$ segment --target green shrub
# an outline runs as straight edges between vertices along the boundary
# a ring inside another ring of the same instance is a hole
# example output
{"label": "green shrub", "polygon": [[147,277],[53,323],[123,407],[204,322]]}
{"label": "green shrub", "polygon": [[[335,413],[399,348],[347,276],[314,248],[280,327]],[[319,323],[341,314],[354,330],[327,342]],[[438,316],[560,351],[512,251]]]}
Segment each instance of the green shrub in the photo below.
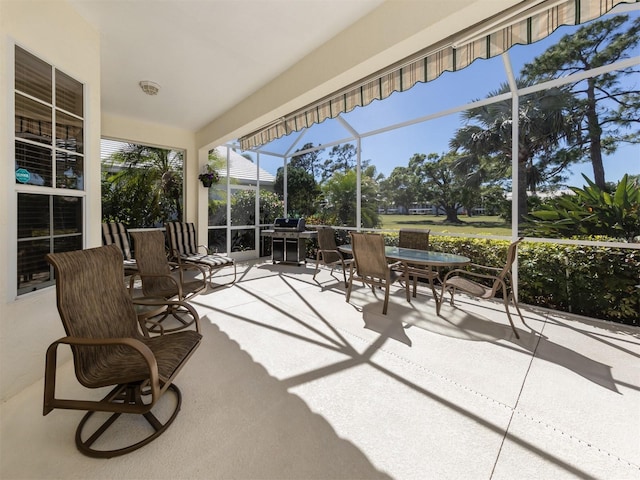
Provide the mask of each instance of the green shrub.
{"label": "green shrub", "polygon": [[640,186],[626,174],[619,182],[614,192],[610,193],[601,189],[583,174],[584,178],[588,185],[583,188],[570,187],[574,195],[565,195],[550,200],[532,212],[526,219],[530,222],[527,235],[542,237],[566,237],[570,235],[605,235],[609,237],[616,237],[628,242],[633,242],[636,237],[640,236]]}
{"label": "green shrub", "polygon": [[[518,251],[518,297],[522,303],[635,326],[640,325],[640,251],[630,249],[531,242],[526,241],[520,244]],[[500,240],[432,235],[430,239],[430,249],[470,257],[474,263],[490,266],[501,267],[505,264],[509,240]],[[386,245],[398,246],[398,232],[383,232]],[[314,242],[308,242],[308,258],[314,258],[317,246]],[[347,231],[338,231],[337,245],[346,243]],[[596,237],[592,240],[607,240],[603,237]],[[447,269],[442,268],[441,275],[446,274]]]}
{"label": "green shrub", "polygon": [[[640,325],[640,251],[619,248],[523,242],[518,249],[518,286],[519,300],[523,303],[631,325]],[[504,265],[509,241],[436,236],[430,242],[432,249],[467,256],[475,263],[498,267]]]}

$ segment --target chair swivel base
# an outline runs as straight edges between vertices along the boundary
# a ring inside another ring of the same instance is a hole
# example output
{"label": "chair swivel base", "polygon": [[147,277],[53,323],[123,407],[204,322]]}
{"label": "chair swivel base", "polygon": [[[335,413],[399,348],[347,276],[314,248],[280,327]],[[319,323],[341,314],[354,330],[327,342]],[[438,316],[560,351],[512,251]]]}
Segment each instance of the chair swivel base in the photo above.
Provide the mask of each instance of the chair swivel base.
{"label": "chair swivel base", "polygon": [[[136,414],[143,416],[153,429],[151,433],[141,440],[129,445],[113,449],[104,449],[93,448],[94,443],[107,431],[122,414],[119,412],[113,413],[100,425],[87,434],[84,430],[90,418],[97,412],[91,411],[86,413],[77,427],[75,439],[78,450],[86,456],[98,458],[110,458],[126,454],[136,450],[150,443],[166,431],[176,418],[181,406],[182,397],[179,388],[172,383],[165,393],[171,390],[175,396],[176,403],[169,418],[163,423],[151,412]],[[140,406],[145,405],[142,401],[142,393],[139,385],[120,385],[110,392],[104,400],[109,399],[115,403],[126,403]]]}
{"label": "chair swivel base", "polygon": [[[180,331],[192,326],[196,321],[195,317],[186,309],[174,306],[170,306],[162,312],[154,316],[149,316],[145,318],[138,317],[140,323],[147,332],[157,334],[163,333],[165,334]],[[144,321],[149,321],[146,325]]]}

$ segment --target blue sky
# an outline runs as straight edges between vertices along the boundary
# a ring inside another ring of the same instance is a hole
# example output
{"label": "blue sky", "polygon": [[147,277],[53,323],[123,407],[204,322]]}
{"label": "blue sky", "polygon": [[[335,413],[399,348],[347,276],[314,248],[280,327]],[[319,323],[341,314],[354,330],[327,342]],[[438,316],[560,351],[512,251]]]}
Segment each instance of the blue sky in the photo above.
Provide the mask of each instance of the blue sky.
{"label": "blue sky", "polygon": [[[342,117],[358,131],[363,133],[418,118],[484,98],[492,91],[497,90],[506,79],[503,60],[500,56],[485,60],[477,60],[470,66],[458,72],[446,72],[433,82],[417,85],[405,92],[396,92],[385,100],[376,101],[365,107],[358,107]],[[453,132],[460,126],[459,113],[362,139],[362,158],[371,161],[378,171],[388,177],[395,166],[406,166],[414,153],[442,153],[448,150],[448,144]],[[604,158],[606,181],[617,181],[626,173],[640,175],[640,145],[627,146],[621,146],[616,154]],[[508,51],[513,70],[517,74],[525,63],[529,62],[564,35],[573,31],[578,27],[561,27],[553,35],[532,45],[518,45]],[[306,143],[321,144],[351,136],[336,120],[328,120],[309,129],[297,145],[296,150]],[[574,166],[567,184],[580,186],[584,184],[581,173],[593,178],[591,163]],[[298,136],[299,131],[265,146],[265,150],[284,153]],[[273,173],[281,166],[281,159],[261,156],[261,167]],[[640,90],[640,75],[636,75],[631,81],[635,87]],[[636,11],[629,14],[632,18],[640,16],[640,12]]]}

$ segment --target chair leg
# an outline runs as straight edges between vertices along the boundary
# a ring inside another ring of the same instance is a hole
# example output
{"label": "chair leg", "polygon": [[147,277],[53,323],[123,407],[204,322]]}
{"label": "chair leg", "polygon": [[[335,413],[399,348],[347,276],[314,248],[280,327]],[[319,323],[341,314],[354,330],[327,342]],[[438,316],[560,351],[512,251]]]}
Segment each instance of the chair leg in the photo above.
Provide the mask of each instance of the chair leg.
{"label": "chair leg", "polygon": [[[410,292],[409,285],[408,281],[405,281],[405,290],[406,298],[407,302],[411,303],[411,297]],[[415,293],[414,296],[415,298]]]}
{"label": "chair leg", "polygon": [[446,285],[443,283],[441,286],[441,290],[440,301],[436,301],[436,315],[439,316],[440,314],[441,304],[444,300],[445,290]]}
{"label": "chair leg", "polygon": [[507,295],[504,295],[503,297],[505,309],[507,314],[508,319],[510,323],[512,329],[517,339],[521,338],[520,337],[516,329],[509,310],[509,299]]}
{"label": "chair leg", "polygon": [[387,283],[385,290],[385,297],[384,301],[382,314],[385,315],[387,314],[388,302],[389,302],[390,286],[388,282]]}
{"label": "chair leg", "polygon": [[[408,267],[405,265],[403,266],[404,270],[402,274],[403,275],[398,278],[398,282],[405,287],[405,294],[407,302],[411,303],[410,286],[409,287],[410,277],[408,271]],[[388,284],[390,280],[388,278],[387,283]]]}
{"label": "chair leg", "polygon": [[517,300],[515,296],[512,291],[510,298],[510,299],[515,307],[517,312],[521,319],[524,324],[526,325],[524,318],[519,308],[519,306]]}
{"label": "chair leg", "polygon": [[346,267],[345,263],[341,259],[342,270],[344,281],[345,289],[347,286]]}
{"label": "chair leg", "polygon": [[434,296],[434,299],[437,305],[438,302],[439,304],[438,295],[436,291],[435,286],[433,282],[433,279],[431,275],[429,275],[428,282],[429,280],[430,287]]}
{"label": "chair leg", "polygon": [[436,314],[439,316],[442,303],[444,302],[444,298],[447,291],[449,291],[449,292],[451,296],[450,301],[450,305],[454,307],[454,301],[455,287],[448,286],[444,283],[442,286],[442,290],[439,301],[437,297],[436,298]]}
{"label": "chair leg", "polygon": [[317,273],[319,269],[320,258],[321,254],[322,253],[318,252],[316,258],[315,268],[313,278],[315,279]]}
{"label": "chair leg", "polygon": [[237,279],[237,266],[234,260],[233,267],[234,271],[234,275],[232,280],[219,285],[213,285],[212,278],[215,272],[221,270],[226,267],[224,266],[210,269],[209,273],[208,286],[210,286],[216,289],[227,285],[231,285],[235,283]]}

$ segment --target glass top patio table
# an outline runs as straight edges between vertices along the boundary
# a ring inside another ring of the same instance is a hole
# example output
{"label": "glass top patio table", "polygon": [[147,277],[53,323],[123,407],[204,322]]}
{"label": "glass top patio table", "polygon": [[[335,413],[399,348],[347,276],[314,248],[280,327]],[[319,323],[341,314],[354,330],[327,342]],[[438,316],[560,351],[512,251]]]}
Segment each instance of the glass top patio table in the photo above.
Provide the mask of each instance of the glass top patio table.
{"label": "glass top patio table", "polygon": [[[410,266],[428,267],[430,269],[441,267],[461,267],[472,263],[469,257],[441,252],[421,250],[389,246],[385,246],[385,255],[388,260],[397,261],[401,262],[406,273],[409,272]],[[434,277],[429,276],[429,285],[432,291],[437,310],[442,299],[436,291],[434,283]],[[352,245],[342,245],[337,248],[343,253],[352,254]],[[410,298],[407,299],[410,303]]]}
{"label": "glass top patio table", "polygon": [[422,264],[432,266],[462,266],[467,265],[472,262],[468,257],[441,252],[420,250],[405,248],[386,246],[385,251],[386,257],[390,259],[415,264]]}
{"label": "glass top patio table", "polygon": [[[385,246],[385,254],[388,259],[407,263],[439,267],[446,266],[464,266],[472,262],[469,257],[441,252],[420,250],[390,246]],[[352,249],[351,245],[342,245],[337,248],[344,253],[352,254]]]}

